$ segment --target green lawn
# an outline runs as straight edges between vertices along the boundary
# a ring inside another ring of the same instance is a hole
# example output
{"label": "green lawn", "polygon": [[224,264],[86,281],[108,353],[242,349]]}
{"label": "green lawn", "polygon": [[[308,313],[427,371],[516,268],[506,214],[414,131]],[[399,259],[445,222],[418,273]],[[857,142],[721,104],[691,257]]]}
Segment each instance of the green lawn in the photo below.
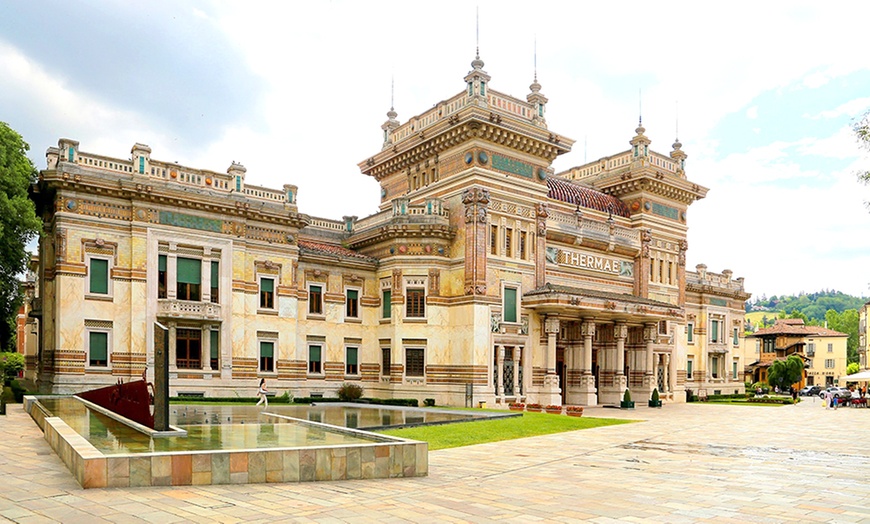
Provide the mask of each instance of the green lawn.
{"label": "green lawn", "polygon": [[523,416],[490,420],[417,427],[379,431],[384,434],[427,442],[430,450],[434,450],[541,435],[635,422],[631,420],[600,418],[573,417],[543,413],[524,412]]}

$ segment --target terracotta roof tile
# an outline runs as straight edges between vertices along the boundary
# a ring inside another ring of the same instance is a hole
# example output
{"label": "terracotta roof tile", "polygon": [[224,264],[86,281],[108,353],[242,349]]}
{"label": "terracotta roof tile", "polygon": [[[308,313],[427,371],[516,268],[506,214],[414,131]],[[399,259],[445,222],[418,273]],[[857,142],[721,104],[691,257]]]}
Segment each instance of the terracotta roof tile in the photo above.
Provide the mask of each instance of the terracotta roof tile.
{"label": "terracotta roof tile", "polygon": [[805,325],[802,319],[778,319],[772,327],[760,329],[751,336],[776,335],[822,336],[848,336],[847,334],[823,327],[819,326],[809,326]]}
{"label": "terracotta roof tile", "polygon": [[628,218],[630,215],[629,210],[625,203],[617,198],[587,187],[556,177],[548,177],[547,182],[549,191],[548,196],[553,199],[573,204],[577,204],[588,209],[594,209],[605,213],[609,212],[608,206],[612,206],[612,214]]}
{"label": "terracotta roof tile", "polygon": [[373,262],[377,262],[377,259],[362,254],[339,245],[316,242],[305,240],[299,240],[298,245],[303,254],[307,253],[319,255],[325,255],[351,258]]}

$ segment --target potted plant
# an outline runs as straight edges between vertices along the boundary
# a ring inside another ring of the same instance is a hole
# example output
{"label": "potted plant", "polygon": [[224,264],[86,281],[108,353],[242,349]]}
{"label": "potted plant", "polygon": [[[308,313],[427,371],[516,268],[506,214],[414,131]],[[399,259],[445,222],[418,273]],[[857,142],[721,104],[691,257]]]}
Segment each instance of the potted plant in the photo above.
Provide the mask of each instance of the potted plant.
{"label": "potted plant", "polygon": [[620,403],[620,408],[625,409],[634,409],[635,403],[631,399],[631,395],[629,389],[626,389],[623,396],[623,400]]}
{"label": "potted plant", "polygon": [[524,403],[512,402],[513,403],[509,403],[509,409],[512,411],[522,411],[526,408]]}
{"label": "potted plant", "polygon": [[554,414],[561,414],[562,412],[562,406],[560,405],[547,405],[545,409],[547,413]]}
{"label": "potted plant", "polygon": [[658,408],[662,407],[662,402],[660,399],[659,394],[657,388],[654,388],[652,393],[651,398],[648,403],[649,407],[658,407]]}
{"label": "potted plant", "polygon": [[576,417],[582,417],[584,409],[583,406],[576,406],[570,405],[572,406],[566,406],[566,415]]}
{"label": "potted plant", "polygon": [[526,411],[533,412],[541,412],[542,410],[542,405],[538,403],[530,403],[526,405]]}

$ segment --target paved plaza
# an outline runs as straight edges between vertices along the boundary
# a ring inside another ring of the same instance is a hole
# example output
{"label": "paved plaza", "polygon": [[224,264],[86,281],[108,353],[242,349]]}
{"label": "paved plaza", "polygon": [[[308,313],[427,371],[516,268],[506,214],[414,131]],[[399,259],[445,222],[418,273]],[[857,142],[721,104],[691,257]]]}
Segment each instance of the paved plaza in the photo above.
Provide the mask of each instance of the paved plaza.
{"label": "paved plaza", "polygon": [[10,414],[0,419],[0,517],[16,522],[237,522],[241,521],[346,522],[480,522],[587,521],[600,522],[870,522],[870,448],[864,444],[870,432],[870,409],[825,410],[816,398],[794,406],[776,407],[691,404],[666,406],[660,410],[644,408],[629,411],[601,408],[587,409],[587,415],[642,419],[639,423],[430,452],[430,476],[412,479],[191,487],[82,490],[42,438],[40,430],[18,406],[10,406]]}

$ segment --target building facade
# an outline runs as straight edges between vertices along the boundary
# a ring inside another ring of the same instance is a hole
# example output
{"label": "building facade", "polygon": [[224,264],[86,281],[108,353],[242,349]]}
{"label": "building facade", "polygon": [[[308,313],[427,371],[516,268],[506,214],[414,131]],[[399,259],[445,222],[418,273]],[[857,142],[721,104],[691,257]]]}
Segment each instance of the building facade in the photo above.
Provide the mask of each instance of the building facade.
{"label": "building facade", "polygon": [[870,370],[870,364],[868,364],[868,357],[870,346],[870,328],[868,328],[868,314],[870,314],[870,302],[866,302],[859,311],[859,342],[858,346],[859,366],[861,371],[865,371]]}
{"label": "building facade", "polygon": [[[616,404],[627,387],[641,401],[657,387],[665,400],[683,401],[685,387],[737,388],[728,375],[735,353],[727,334],[742,312],[742,279],[685,272],[687,208],[708,190],[686,178],[686,154],[677,140],[669,154],[655,153],[639,124],[627,150],[557,174],[552,160],[569,151],[574,141],[547,128],[546,99],[536,79],[524,101],[494,90],[478,56],[461,92],[401,124],[392,107],[383,126],[383,148],[358,165],[382,187],[379,212],[366,218],[322,219],[298,212],[296,186],[273,189],[246,184],[246,168],[233,162],[225,174],[152,159],[150,147],[135,143],[127,160],[84,152],[76,141],[64,139],[47,151],[47,165],[32,193],[45,224],[40,247],[38,380],[42,391],[73,392],[152,372],[155,329],[169,332],[171,393],[201,393],[209,396],[252,395],[261,376],[270,380],[271,389],[299,396],[330,395],[344,382],[360,383],[368,396],[434,398],[440,404],[462,405],[472,398],[500,406],[515,400],[545,404]],[[701,334],[721,320],[721,340],[687,343],[686,332]]]}
{"label": "building facade", "polygon": [[750,365],[753,382],[767,382],[767,369],[776,360],[783,360],[794,354],[802,358],[805,363],[804,376],[797,387],[817,385],[824,387],[837,385],[839,378],[846,376],[848,334],[843,333],[819,326],[807,326],[802,319],[778,319],[773,327],[761,329],[749,336],[749,346],[755,348],[756,360]]}

